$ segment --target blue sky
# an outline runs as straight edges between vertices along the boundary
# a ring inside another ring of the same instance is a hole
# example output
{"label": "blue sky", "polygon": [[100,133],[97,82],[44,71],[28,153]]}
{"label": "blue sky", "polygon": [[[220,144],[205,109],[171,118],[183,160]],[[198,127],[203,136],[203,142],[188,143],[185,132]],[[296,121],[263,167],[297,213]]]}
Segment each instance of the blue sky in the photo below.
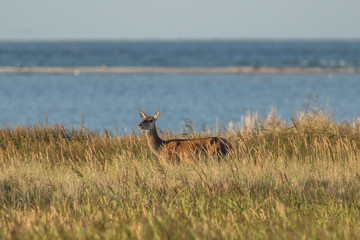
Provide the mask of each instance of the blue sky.
{"label": "blue sky", "polygon": [[321,39],[327,38],[354,39],[360,39],[360,0],[199,0],[59,0],[0,0],[0,40],[24,40],[43,39],[47,40],[76,39],[211,39]]}

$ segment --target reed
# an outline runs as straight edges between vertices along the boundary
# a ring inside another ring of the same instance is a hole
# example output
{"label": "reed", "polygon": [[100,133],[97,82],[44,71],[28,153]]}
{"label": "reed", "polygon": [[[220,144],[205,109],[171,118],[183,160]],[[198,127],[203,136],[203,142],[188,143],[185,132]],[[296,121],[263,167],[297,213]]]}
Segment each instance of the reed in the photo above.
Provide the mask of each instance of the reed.
{"label": "reed", "polygon": [[[5,239],[157,239],[193,239],[200,238],[217,239],[221,238],[238,239],[358,239],[360,222],[360,120],[356,119],[351,123],[336,123],[327,115],[321,111],[314,113],[299,113],[289,122],[282,122],[274,111],[266,118],[260,120],[256,114],[247,114],[237,123],[231,123],[220,132],[234,147],[222,162],[211,158],[200,158],[195,163],[183,164],[157,160],[149,150],[145,137],[134,132],[128,135],[114,136],[107,131],[100,133],[83,128],[77,129],[67,129],[60,125],[50,125],[19,126],[14,128],[4,127],[0,130],[0,238]],[[201,132],[186,137],[208,136],[210,132]],[[173,139],[175,135],[168,133],[161,136],[165,139]]]}

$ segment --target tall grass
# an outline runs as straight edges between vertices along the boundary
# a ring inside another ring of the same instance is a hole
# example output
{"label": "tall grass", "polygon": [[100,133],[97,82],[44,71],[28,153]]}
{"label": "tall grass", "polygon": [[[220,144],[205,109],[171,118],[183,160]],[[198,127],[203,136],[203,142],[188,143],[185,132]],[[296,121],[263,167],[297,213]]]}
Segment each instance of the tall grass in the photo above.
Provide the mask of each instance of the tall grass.
{"label": "tall grass", "polygon": [[[336,123],[324,113],[298,113],[290,123],[282,122],[273,111],[266,119],[259,120],[256,114],[246,114],[238,124],[230,123],[221,133],[235,146],[229,155],[221,162],[204,158],[192,164],[176,164],[157,160],[149,151],[144,136],[133,133],[125,136],[113,136],[107,131],[97,133],[84,129],[67,129],[60,125],[52,126],[20,126],[13,128],[3,127],[0,131],[0,239],[143,239],[196,239],[200,238],[215,239],[223,238],[236,239],[360,239],[360,120],[355,120],[351,123]],[[191,137],[209,134],[192,132]],[[162,136],[168,139],[175,136],[168,133]]]}

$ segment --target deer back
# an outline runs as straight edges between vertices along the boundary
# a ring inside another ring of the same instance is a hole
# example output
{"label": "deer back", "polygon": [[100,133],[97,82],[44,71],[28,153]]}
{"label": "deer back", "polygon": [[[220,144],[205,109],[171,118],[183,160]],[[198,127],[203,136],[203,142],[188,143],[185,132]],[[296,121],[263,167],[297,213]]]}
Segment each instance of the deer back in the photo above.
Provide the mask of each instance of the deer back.
{"label": "deer back", "polygon": [[217,137],[208,137],[210,138],[187,139],[175,139],[169,140],[164,142],[164,147],[163,147],[167,154],[170,159],[177,160],[183,162],[188,161],[192,161],[201,154],[205,154],[206,156],[210,156],[221,157],[227,154],[232,147],[232,146],[228,141],[223,138]]}

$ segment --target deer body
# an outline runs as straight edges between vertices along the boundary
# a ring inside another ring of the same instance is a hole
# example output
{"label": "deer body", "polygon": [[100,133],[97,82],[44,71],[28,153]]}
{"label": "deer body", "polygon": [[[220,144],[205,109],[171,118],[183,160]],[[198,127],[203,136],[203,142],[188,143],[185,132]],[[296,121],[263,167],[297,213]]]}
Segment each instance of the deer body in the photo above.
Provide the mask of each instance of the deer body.
{"label": "deer body", "polygon": [[214,156],[218,158],[225,156],[232,146],[228,141],[223,138],[218,137],[214,137],[191,139],[180,139],[162,140],[158,135],[156,129],[155,122],[159,114],[159,110],[155,113],[154,117],[147,116],[140,110],[140,115],[142,118],[142,122],[138,124],[139,129],[143,129],[146,130],[146,135],[149,147],[154,154],[159,158],[164,158],[181,162],[185,162],[194,161],[196,157],[202,154],[209,156]]}

